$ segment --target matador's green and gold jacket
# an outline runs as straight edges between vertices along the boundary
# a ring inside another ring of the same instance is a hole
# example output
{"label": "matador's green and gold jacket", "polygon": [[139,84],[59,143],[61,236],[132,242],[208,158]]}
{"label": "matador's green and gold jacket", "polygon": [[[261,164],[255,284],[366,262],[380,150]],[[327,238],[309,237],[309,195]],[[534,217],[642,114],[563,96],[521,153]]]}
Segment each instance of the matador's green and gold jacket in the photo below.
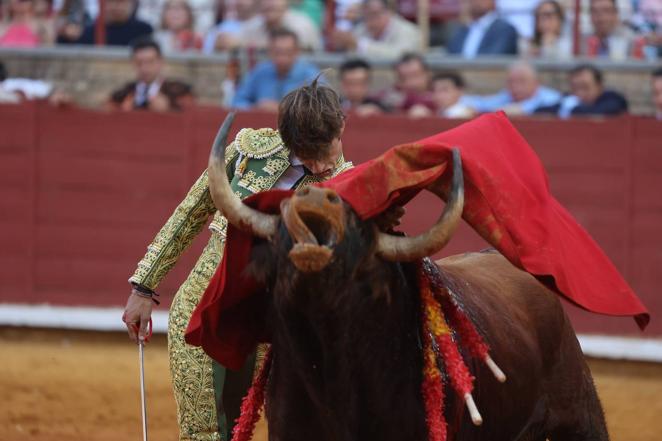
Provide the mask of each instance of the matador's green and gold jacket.
{"label": "matador's green and gold jacket", "polygon": [[[208,221],[210,215],[214,216],[209,228],[224,243],[226,233],[227,221],[217,210],[212,200],[208,186],[207,172],[205,171],[196,182],[148,247],[147,252],[129,281],[154,290]],[[225,162],[232,189],[242,199],[259,192],[271,189],[290,166],[290,152],[284,145],[277,131],[267,128],[261,129],[242,129],[233,142],[226,147]],[[351,162],[345,162],[341,155],[333,175],[334,176],[352,167]],[[313,175],[306,175],[297,183],[297,187],[321,181]]]}

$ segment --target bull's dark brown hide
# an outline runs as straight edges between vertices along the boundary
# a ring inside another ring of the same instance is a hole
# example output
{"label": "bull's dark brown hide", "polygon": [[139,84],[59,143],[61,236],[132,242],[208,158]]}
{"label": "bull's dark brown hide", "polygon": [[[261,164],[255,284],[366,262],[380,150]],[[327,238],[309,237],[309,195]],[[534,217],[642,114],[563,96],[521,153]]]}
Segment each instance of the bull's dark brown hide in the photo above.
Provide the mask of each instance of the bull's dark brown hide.
{"label": "bull's dark brown hide", "polygon": [[[371,223],[359,221],[350,209],[346,209],[345,237],[335,248],[331,262],[319,272],[301,273],[287,257],[293,243],[283,225],[273,242],[262,242],[255,246],[250,271],[266,287],[269,300],[268,327],[273,347],[274,361],[268,387],[266,408],[270,440],[275,441],[427,441],[425,415],[420,391],[422,363],[419,336],[419,299],[412,265],[386,262],[374,256],[375,231]],[[476,378],[475,398],[484,419],[483,426],[475,428],[448,386],[446,412],[450,435],[456,440],[601,440],[608,439],[601,407],[573,330],[555,295],[526,273],[516,269],[497,253],[473,253],[438,261],[445,281],[492,348],[492,356],[509,377],[505,384],[498,383],[485,367],[470,358],[465,359]]]}

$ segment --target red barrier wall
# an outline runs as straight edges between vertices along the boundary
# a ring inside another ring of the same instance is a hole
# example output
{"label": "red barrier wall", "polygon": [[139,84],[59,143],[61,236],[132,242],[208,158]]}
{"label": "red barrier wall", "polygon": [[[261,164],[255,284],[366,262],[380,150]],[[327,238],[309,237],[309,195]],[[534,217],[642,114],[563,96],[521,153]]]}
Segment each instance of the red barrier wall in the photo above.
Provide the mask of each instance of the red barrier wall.
{"label": "red barrier wall", "polygon": [[[206,164],[209,146],[224,114],[222,110],[201,108],[182,114],[110,114],[79,110],[60,110],[37,104],[18,106],[0,106],[0,277],[0,302],[105,305],[123,305],[128,291],[127,280],[151,239]],[[662,335],[662,299],[658,294],[656,274],[662,269],[662,123],[642,118],[627,118],[604,121],[515,120],[515,124],[541,157],[549,174],[552,191],[599,243],[655,315],[646,335]],[[372,158],[393,145],[425,137],[454,126],[460,122],[431,119],[417,121],[387,116],[364,119],[350,117],[343,140],[347,157],[357,163]],[[568,307],[578,330],[585,332],[636,334],[632,320],[597,316]],[[425,229],[437,217],[441,205],[428,195],[421,195],[409,205],[404,227],[408,233]],[[204,232],[159,289],[167,303],[191,267],[208,234]],[[483,248],[487,245],[465,225],[444,251],[444,255]],[[275,125],[275,117],[269,114],[239,114],[234,129]]]}

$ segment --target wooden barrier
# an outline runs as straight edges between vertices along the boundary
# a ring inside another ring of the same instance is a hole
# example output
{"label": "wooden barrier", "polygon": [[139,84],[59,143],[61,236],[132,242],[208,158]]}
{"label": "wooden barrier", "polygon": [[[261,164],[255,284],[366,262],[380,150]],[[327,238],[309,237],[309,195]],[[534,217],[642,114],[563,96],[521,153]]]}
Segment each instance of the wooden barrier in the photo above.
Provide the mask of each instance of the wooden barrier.
{"label": "wooden barrier", "polygon": [[[0,287],[0,303],[48,303],[60,305],[122,305],[128,293],[127,281],[148,244],[206,164],[208,149],[225,112],[219,109],[197,108],[184,114],[106,113],[72,109],[62,110],[39,104],[0,107]],[[662,335],[662,300],[657,291],[658,275],[662,265],[662,122],[632,117],[602,121],[515,120],[515,125],[539,154],[549,174],[551,190],[600,244],[654,315],[647,335]],[[347,157],[357,163],[370,159],[395,144],[419,139],[458,125],[458,121],[434,119],[413,120],[387,116],[362,119],[350,116],[343,140]],[[570,306],[569,310],[579,331],[624,334],[638,333],[631,319],[596,316]],[[411,233],[423,230],[433,222],[441,208],[434,198],[422,194],[409,205],[403,228]],[[205,231],[159,288],[166,304],[191,267],[209,233]],[[483,248],[487,244],[465,225],[444,251],[444,255]],[[275,126],[275,115],[259,113],[239,113],[234,128]]]}

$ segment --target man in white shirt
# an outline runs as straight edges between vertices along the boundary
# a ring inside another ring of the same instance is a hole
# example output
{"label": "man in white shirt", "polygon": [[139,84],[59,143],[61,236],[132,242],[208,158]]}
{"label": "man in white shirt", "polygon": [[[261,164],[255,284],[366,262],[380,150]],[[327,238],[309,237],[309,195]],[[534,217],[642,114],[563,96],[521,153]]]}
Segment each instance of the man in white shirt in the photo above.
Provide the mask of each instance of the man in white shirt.
{"label": "man in white shirt", "polygon": [[469,0],[469,11],[472,19],[469,24],[460,26],[451,37],[447,47],[448,53],[461,55],[465,58],[474,58],[481,55],[516,55],[518,48],[518,34],[513,26],[499,17],[495,10],[495,0]]}
{"label": "man in white shirt", "polygon": [[343,51],[352,51],[370,57],[397,58],[407,52],[416,52],[422,50],[422,37],[417,27],[412,23],[406,20],[390,10],[386,0],[366,0],[363,5],[363,22],[357,26],[353,32],[338,30],[333,35],[333,49]]}
{"label": "man in white shirt", "polygon": [[284,28],[296,33],[302,50],[317,51],[322,49],[322,40],[319,30],[311,19],[303,13],[289,9],[287,0],[261,0],[260,5],[260,14],[246,22],[242,27],[237,37],[239,47],[262,49],[268,48],[270,33],[278,29]]}
{"label": "man in white shirt", "polygon": [[517,115],[529,115],[534,113],[536,109],[555,105],[561,100],[562,96],[558,91],[540,84],[537,72],[532,65],[524,61],[518,61],[509,68],[505,86],[502,90],[492,95],[481,96],[477,95],[471,96],[464,96],[462,102],[479,113],[491,112],[501,110],[512,116]]}
{"label": "man in white shirt", "polygon": [[[230,50],[240,45],[240,39],[243,27],[252,19],[256,16],[257,10],[256,0],[236,0],[232,3],[233,9],[226,9],[223,20],[207,32],[202,49],[204,53],[212,53],[216,51],[225,51]],[[225,6],[230,6],[228,1]]]}
{"label": "man in white shirt", "polygon": [[591,23],[593,27],[593,33],[589,35],[585,36],[583,44],[583,54],[592,57],[606,57],[615,60],[623,60],[630,56],[634,55],[636,36],[634,32],[622,23],[617,5],[616,0],[590,0],[590,13]]}

